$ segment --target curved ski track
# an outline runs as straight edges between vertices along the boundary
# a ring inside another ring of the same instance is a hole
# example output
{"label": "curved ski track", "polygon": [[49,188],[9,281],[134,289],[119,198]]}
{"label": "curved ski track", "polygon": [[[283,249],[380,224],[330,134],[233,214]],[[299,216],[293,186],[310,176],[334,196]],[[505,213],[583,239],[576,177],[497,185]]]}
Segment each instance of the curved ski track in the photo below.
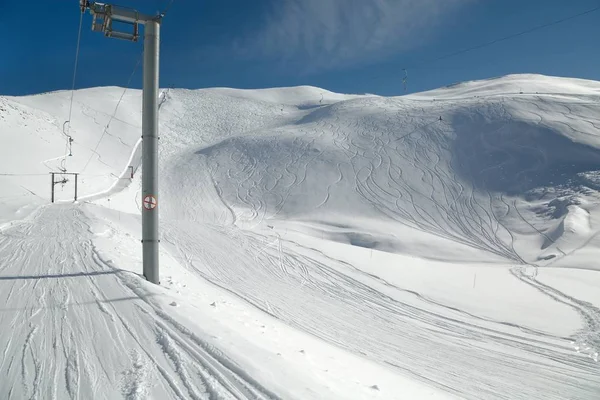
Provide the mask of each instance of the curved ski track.
{"label": "curved ski track", "polygon": [[[232,196],[225,199],[239,203],[237,219],[247,228],[258,224],[265,219],[276,217],[284,207],[291,193],[305,182],[311,163],[323,155],[323,148],[329,145],[346,156],[344,160],[336,160],[336,177],[320,177],[326,190],[322,201],[315,208],[326,206],[330,198],[331,189],[344,180],[351,183],[354,190],[364,202],[390,219],[419,230],[479,249],[519,263],[525,263],[513,248],[513,235],[493,212],[494,205],[503,204],[499,194],[488,192],[482,193],[456,175],[454,165],[463,162],[450,150],[452,131],[447,122],[438,118],[447,110],[444,106],[431,106],[427,108],[409,108],[405,102],[398,100],[363,99],[359,107],[379,110],[383,116],[341,119],[336,112],[332,118],[296,127],[298,135],[292,136],[293,152],[279,152],[275,147],[266,164],[262,158],[266,156],[250,141],[244,146],[236,146],[234,141],[230,142],[235,150],[230,153],[230,165],[225,173],[214,154],[209,158],[211,171],[221,173],[224,185],[235,188]],[[352,100],[329,107],[354,110]],[[278,166],[276,172],[269,169],[271,164]],[[300,188],[293,195],[300,195]]]}

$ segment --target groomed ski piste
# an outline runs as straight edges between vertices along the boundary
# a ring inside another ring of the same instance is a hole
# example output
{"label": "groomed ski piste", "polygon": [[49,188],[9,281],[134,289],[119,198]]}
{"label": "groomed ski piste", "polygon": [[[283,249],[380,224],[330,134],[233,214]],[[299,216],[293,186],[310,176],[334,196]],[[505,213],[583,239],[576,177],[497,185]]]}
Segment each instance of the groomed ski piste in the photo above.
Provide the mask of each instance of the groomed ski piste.
{"label": "groomed ski piste", "polygon": [[[512,75],[398,97],[336,94],[313,86],[257,90],[214,89],[161,91],[158,213],[161,221],[161,284],[153,285],[141,277],[141,91],[112,87],[76,90],[69,133],[74,140],[70,151],[63,126],[69,111],[71,91],[0,99],[0,399],[537,399],[599,399],[600,390],[600,82],[535,75]],[[50,174],[61,169],[79,173],[78,202],[73,202],[73,177],[57,173],[56,204],[50,204]]]}

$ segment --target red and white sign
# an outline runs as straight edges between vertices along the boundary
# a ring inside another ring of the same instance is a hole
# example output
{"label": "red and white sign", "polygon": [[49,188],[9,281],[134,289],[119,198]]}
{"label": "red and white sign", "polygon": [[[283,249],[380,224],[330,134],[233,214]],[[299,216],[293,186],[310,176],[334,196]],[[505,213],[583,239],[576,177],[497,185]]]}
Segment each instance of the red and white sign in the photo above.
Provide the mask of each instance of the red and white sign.
{"label": "red and white sign", "polygon": [[147,210],[152,210],[156,208],[157,206],[157,200],[155,196],[151,195],[148,195],[144,197],[143,202],[143,207]]}

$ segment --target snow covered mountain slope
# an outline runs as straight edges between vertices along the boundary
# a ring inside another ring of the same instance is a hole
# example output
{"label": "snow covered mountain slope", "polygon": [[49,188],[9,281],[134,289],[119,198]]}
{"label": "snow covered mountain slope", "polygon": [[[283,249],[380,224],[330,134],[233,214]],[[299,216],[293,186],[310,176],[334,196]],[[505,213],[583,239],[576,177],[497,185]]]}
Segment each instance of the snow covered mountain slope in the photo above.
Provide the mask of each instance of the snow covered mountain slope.
{"label": "snow covered mountain slope", "polygon": [[[24,340],[15,342],[7,332],[0,335],[6,358],[22,362],[25,371],[38,371],[48,347],[28,337],[29,333],[60,336],[42,328],[43,320],[17,324],[20,304],[38,318],[64,318],[94,326],[70,303],[56,311],[34,312],[56,297],[53,280],[33,278],[59,274],[61,241],[38,244],[38,236],[60,236],[50,221],[59,219],[76,244],[62,253],[79,252],[80,258],[68,263],[67,275],[88,274],[100,292],[134,298],[150,292],[157,303],[135,299],[137,307],[121,306],[129,336],[122,346],[148,349],[143,363],[113,354],[92,363],[97,369],[111,366],[126,375],[142,364],[144,373],[163,376],[153,388],[144,377],[119,387],[116,378],[89,374],[77,386],[86,392],[102,383],[110,394],[145,393],[154,398],[219,396],[303,398],[454,398],[595,399],[600,395],[600,308],[598,257],[600,253],[600,82],[519,74],[400,97],[342,95],[311,87],[253,90],[218,89],[165,91],[161,94],[160,187],[159,207],[162,224],[163,288],[157,289],[125,271],[102,275],[110,264],[94,261],[100,253],[117,270],[141,271],[139,244],[139,91],[127,91],[114,114],[123,91],[116,87],[76,91],[69,133],[74,138],[71,157],[61,127],[68,114],[70,92],[60,92],[28,97],[0,97],[0,161],[2,186],[0,223],[23,217],[49,199],[49,171],[65,166],[69,172],[82,172],[78,193],[85,204],[44,207],[29,218],[30,227],[8,222],[1,236],[2,272],[0,293],[10,293],[5,317]],[[186,329],[166,333],[183,339],[174,347],[134,340],[167,322],[160,319],[169,308],[176,310],[173,324]],[[54,388],[69,394],[70,383],[41,379],[27,372],[18,392],[14,384],[0,393],[29,395]],[[199,342],[228,355],[225,364],[207,369]],[[26,273],[40,292],[35,303],[10,288],[20,283]],[[82,369],[71,361],[69,346],[62,343],[57,347],[67,355],[56,363],[69,376]],[[17,252],[23,246],[48,254],[48,267]],[[61,290],[84,304],[83,290],[65,281]],[[69,327],[73,342],[99,351],[109,343],[91,344]],[[60,200],[72,200],[72,180],[57,186]],[[13,362],[0,364],[1,372],[17,378]],[[186,339],[184,331],[203,338],[202,342]]]}
{"label": "snow covered mountain slope", "polygon": [[[512,77],[480,83],[482,95],[472,95],[474,83],[418,95],[395,98],[365,97],[318,106],[292,109],[256,102],[231,108],[229,98],[222,99],[214,92],[173,93],[170,107],[178,110],[178,118],[166,126],[164,138],[166,146],[185,143],[185,150],[165,159],[170,179],[165,181],[167,194],[179,197],[176,201],[167,201],[163,211],[172,219],[182,213],[218,222],[222,217],[241,226],[254,226],[269,219],[273,225],[279,220],[310,225],[325,237],[374,248],[448,260],[454,257],[440,248],[438,254],[430,254],[429,242],[450,239],[454,246],[462,243],[461,253],[473,258],[472,249],[484,250],[487,255],[519,262],[550,256],[549,251],[531,252],[529,239],[521,252],[515,251],[523,232],[516,232],[511,223],[523,224],[520,214],[532,211],[522,200],[562,201],[565,195],[577,202],[579,186],[598,188],[594,178],[600,162],[596,99],[600,96],[600,87],[597,83],[526,76],[515,82]],[[230,212],[229,216],[207,210],[204,203],[193,200],[206,197],[205,190],[212,187]],[[505,90],[518,87],[522,90],[542,87],[555,95],[523,95]],[[544,218],[527,216],[540,232],[549,229]],[[427,246],[405,246],[407,230]],[[554,212],[549,207],[535,209],[536,214]]]}

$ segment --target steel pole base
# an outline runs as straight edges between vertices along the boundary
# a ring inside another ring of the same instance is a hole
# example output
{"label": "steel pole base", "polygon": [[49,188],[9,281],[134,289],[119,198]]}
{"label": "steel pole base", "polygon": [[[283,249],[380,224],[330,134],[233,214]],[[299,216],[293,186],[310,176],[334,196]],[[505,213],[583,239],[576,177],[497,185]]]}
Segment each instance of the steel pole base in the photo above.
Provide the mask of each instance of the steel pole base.
{"label": "steel pole base", "polygon": [[143,275],[146,279],[148,281],[155,284],[160,284],[159,269],[159,241],[143,241]]}

